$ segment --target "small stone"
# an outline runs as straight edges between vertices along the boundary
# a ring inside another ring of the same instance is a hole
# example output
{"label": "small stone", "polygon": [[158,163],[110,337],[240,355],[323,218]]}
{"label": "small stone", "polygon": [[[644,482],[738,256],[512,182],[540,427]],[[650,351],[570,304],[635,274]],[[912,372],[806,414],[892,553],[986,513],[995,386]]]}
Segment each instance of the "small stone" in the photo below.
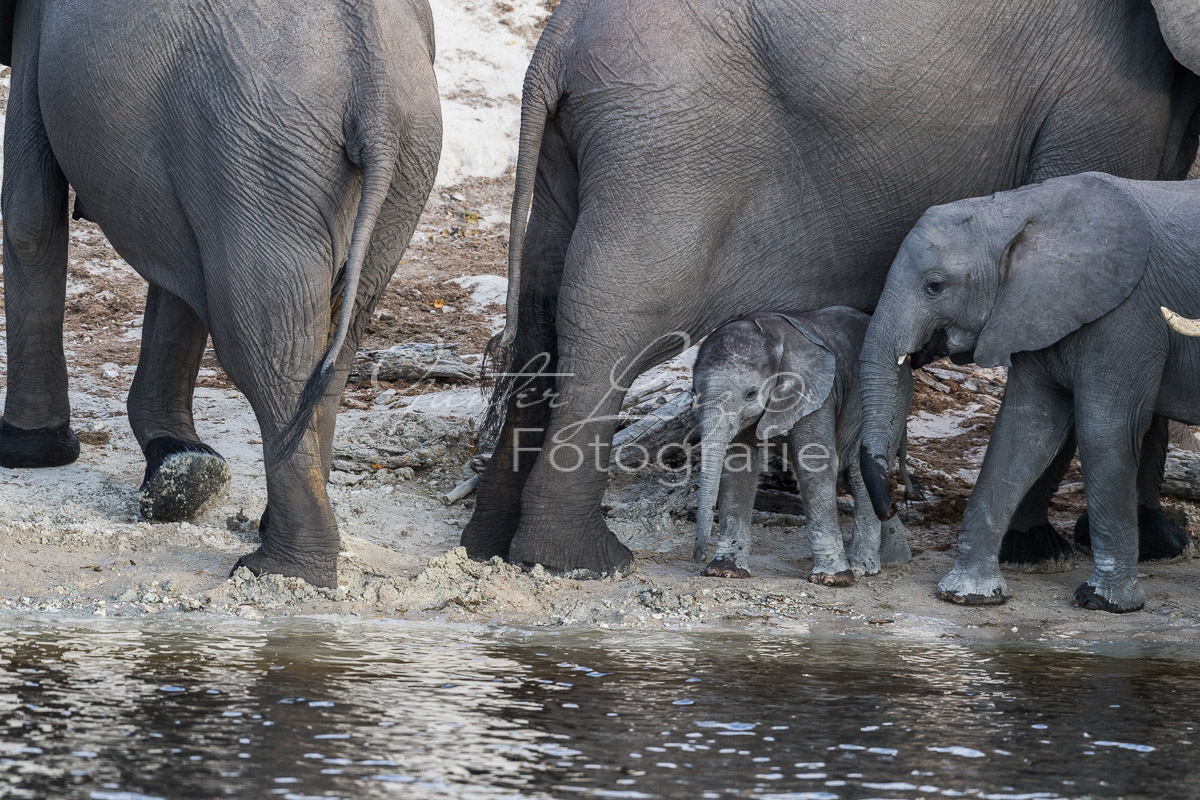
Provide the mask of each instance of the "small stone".
{"label": "small stone", "polygon": [[258,609],[250,605],[240,605],[236,612],[237,616],[248,619],[260,619],[263,617],[263,613]]}
{"label": "small stone", "polygon": [[374,404],[379,405],[385,405],[391,402],[396,396],[398,392],[394,389],[388,389],[374,398]]}
{"label": "small stone", "polygon": [[139,592],[137,588],[131,587],[126,590],[116,597],[116,602],[129,603],[137,601],[139,597]]}
{"label": "small stone", "polygon": [[367,477],[367,473],[350,473],[339,471],[330,471],[329,482],[334,485],[347,486],[356,485],[364,481]]}

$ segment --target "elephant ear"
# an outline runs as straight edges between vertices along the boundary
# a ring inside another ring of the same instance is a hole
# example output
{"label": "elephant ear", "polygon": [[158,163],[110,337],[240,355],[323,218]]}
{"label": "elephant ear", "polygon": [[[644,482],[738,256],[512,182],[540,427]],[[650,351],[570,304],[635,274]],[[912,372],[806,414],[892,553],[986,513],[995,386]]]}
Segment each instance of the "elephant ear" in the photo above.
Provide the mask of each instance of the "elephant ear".
{"label": "elephant ear", "polygon": [[1174,58],[1193,73],[1200,74],[1200,4],[1193,0],[1152,0],[1163,37]]}
{"label": "elephant ear", "polygon": [[974,361],[981,366],[1009,366],[1012,353],[1047,348],[1082,326],[1099,318],[1125,300],[1140,280],[1146,267],[1150,245],[1149,221],[1142,210],[1125,191],[1105,176],[1088,174],[1055,180],[1007,195],[1018,206],[1010,210],[1010,217],[1028,219],[1003,250],[998,267],[999,281],[996,300],[975,346]]}
{"label": "elephant ear", "polygon": [[819,409],[825,402],[832,390],[836,372],[836,359],[822,339],[807,326],[791,317],[778,315],[804,337],[784,337],[777,376],[763,414],[756,427],[756,435],[761,439],[767,439],[787,432],[801,419]]}

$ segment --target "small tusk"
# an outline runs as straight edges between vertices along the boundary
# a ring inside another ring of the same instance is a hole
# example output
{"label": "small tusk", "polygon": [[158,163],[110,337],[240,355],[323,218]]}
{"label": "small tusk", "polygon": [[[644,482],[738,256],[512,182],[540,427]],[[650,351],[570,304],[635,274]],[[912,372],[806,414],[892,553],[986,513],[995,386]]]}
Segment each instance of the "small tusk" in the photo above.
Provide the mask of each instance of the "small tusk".
{"label": "small tusk", "polygon": [[897,364],[899,366],[904,365],[908,361],[910,357],[910,353],[906,353],[898,359]]}
{"label": "small tusk", "polygon": [[1160,307],[1160,311],[1170,327],[1181,334],[1192,337],[1200,336],[1200,321],[1186,318],[1179,315],[1165,307]]}

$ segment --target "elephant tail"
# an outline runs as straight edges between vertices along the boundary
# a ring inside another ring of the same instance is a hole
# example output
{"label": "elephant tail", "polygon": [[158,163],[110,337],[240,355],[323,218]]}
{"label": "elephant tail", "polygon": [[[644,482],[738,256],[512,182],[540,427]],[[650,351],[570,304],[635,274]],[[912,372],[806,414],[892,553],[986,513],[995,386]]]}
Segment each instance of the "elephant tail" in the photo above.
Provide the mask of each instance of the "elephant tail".
{"label": "elephant tail", "polygon": [[487,344],[484,367],[496,377],[495,387],[483,426],[484,431],[498,433],[508,402],[516,384],[511,374],[522,371],[521,360],[526,357],[520,346],[520,310],[525,236],[532,205],[538,165],[545,128],[554,114],[563,91],[563,53],[571,28],[585,2],[566,0],[554,11],[541,36],[524,79],[517,165],[515,171],[515,184],[510,221],[505,325],[503,331]]}
{"label": "elephant tail", "polygon": [[338,309],[337,327],[320,362],[310,375],[301,393],[297,410],[281,431],[277,453],[281,458],[290,455],[298,445],[312,418],[317,406],[324,396],[335,374],[337,361],[346,342],[353,319],[360,279],[376,223],[390,189],[396,166],[395,152],[385,147],[378,148],[378,153],[368,145],[363,147],[360,157],[362,168],[362,187],[345,266],[337,282],[342,284],[342,291],[334,293],[333,306]]}

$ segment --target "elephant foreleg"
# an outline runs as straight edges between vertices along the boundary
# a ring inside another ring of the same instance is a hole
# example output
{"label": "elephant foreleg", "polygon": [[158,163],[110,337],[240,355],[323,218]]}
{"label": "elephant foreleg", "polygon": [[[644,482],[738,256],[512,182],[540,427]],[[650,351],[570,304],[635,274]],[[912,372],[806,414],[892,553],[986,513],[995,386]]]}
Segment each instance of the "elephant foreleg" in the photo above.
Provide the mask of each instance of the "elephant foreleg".
{"label": "elephant foreleg", "polygon": [[141,511],[147,519],[174,521],[190,519],[224,492],[230,481],[230,471],[224,459],[200,439],[195,430],[192,405],[194,386],[208,333],[203,321],[182,299],[152,284],[148,290],[138,368],[130,388],[127,406],[130,425],[146,458],[146,471],[139,495]]}
{"label": "elephant foreleg", "polygon": [[[5,170],[0,198],[4,226],[3,246],[8,385],[3,417],[0,421],[0,467],[57,467],[77,460],[80,444],[71,430],[63,336],[67,268],[69,186],[51,150],[42,119],[38,96],[38,49],[36,37],[25,35],[16,53],[4,135]],[[18,32],[36,24],[37,4],[29,11],[36,19],[18,19]]]}
{"label": "elephant foreleg", "polygon": [[[790,460],[796,475],[804,505],[805,529],[813,555],[813,568],[808,578],[809,582],[831,586],[847,586],[855,583],[855,574],[846,556],[839,524],[836,498],[839,467],[835,443],[835,416],[830,403],[799,421],[789,434]],[[878,554],[878,532],[876,528],[875,549]]]}
{"label": "elephant foreleg", "polygon": [[938,585],[938,598],[962,604],[975,605],[1002,603],[1008,598],[1008,590],[999,568],[999,554],[1002,538],[1024,496],[1060,453],[1073,424],[1073,411],[1070,398],[1048,383],[1034,365],[1014,365],[1010,372],[1006,396],[998,414],[979,477],[965,510],[959,540],[959,551],[955,566]]}
{"label": "elephant foreleg", "polygon": [[719,530],[716,554],[700,575],[713,577],[736,578],[750,578],[751,574],[749,570],[750,530],[752,524],[753,508],[761,465],[761,454],[751,429],[749,435],[743,434],[734,440],[728,453],[718,493]]}

